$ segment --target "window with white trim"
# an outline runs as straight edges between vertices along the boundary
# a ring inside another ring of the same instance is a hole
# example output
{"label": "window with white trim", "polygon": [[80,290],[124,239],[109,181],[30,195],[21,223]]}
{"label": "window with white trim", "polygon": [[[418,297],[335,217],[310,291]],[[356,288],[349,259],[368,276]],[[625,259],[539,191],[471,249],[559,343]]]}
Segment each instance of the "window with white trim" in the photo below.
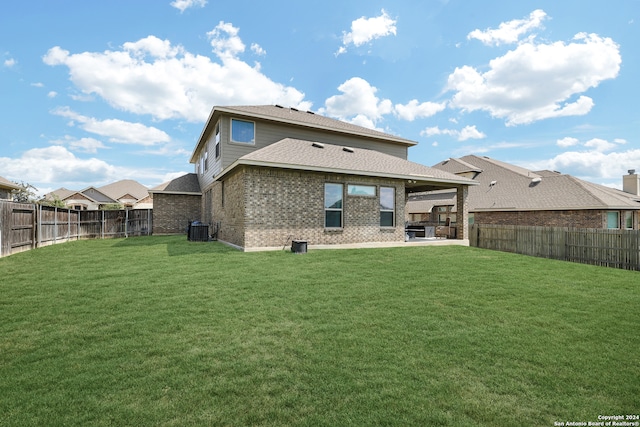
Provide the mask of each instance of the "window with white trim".
{"label": "window with white trim", "polygon": [[380,187],[380,227],[395,227],[395,188],[391,187]]}
{"label": "window with white trim", "polygon": [[624,214],[624,228],[629,229],[633,229],[633,212],[631,211],[625,211]]}
{"label": "window with white trim", "polygon": [[607,228],[610,229],[618,229],[620,226],[620,221],[619,212],[615,211],[610,211],[608,212],[607,213]]}
{"label": "window with white trim", "polygon": [[231,119],[231,140],[232,142],[248,144],[255,144],[255,123],[250,121],[246,121],[237,119]]}
{"label": "window with white trim", "polygon": [[344,193],[343,184],[337,183],[325,183],[324,192],[324,196],[325,228],[342,228],[343,224],[343,203]]}
{"label": "window with white trim", "polygon": [[218,122],[215,127],[214,139],[215,147],[215,157],[217,160],[220,156],[220,142],[221,138],[220,131],[220,122]]}

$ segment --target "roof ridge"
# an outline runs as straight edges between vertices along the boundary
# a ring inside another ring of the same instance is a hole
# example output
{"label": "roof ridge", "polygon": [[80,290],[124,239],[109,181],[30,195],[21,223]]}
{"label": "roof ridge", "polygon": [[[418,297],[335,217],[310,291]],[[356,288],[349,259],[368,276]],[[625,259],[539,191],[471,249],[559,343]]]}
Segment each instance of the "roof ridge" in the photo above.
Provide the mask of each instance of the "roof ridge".
{"label": "roof ridge", "polygon": [[469,155],[468,157],[474,157],[479,159],[482,161],[486,161],[496,166],[528,178],[541,178],[540,175],[530,170],[523,167],[511,164],[494,159],[487,156],[482,156],[482,157],[475,155]]}

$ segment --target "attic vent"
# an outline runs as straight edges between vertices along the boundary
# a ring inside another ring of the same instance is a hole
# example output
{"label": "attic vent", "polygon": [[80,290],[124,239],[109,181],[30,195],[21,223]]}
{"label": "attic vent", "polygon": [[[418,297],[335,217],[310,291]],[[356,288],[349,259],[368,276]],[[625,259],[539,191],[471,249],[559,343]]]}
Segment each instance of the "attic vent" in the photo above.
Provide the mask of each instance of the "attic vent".
{"label": "attic vent", "polygon": [[296,109],[298,108],[290,107],[291,112],[292,111],[296,111],[296,112],[300,110]]}
{"label": "attic vent", "polygon": [[542,178],[540,177],[536,177],[531,180],[532,183],[536,184],[542,181]]}
{"label": "attic vent", "polygon": [[314,142],[313,141],[312,146],[318,148],[323,148],[325,147],[324,144],[318,142]]}
{"label": "attic vent", "polygon": [[285,108],[284,107],[278,104],[276,104],[275,107],[283,109],[281,108]]}
{"label": "attic vent", "polygon": [[315,113],[313,111],[307,110],[309,111],[305,111],[309,114],[310,114],[314,115]]}
{"label": "attic vent", "polygon": [[341,149],[346,152],[353,153],[354,151],[354,149],[350,147],[346,147],[346,146]]}

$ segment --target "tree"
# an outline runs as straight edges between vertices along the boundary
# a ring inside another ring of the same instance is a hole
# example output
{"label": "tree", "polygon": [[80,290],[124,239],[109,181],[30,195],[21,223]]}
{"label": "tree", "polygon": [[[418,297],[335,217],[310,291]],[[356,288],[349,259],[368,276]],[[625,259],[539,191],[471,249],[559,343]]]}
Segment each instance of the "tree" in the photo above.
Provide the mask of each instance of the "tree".
{"label": "tree", "polygon": [[37,196],[36,194],[37,188],[30,184],[22,182],[21,183],[13,182],[22,188],[16,190],[12,190],[12,197],[14,202],[19,203],[37,203]]}

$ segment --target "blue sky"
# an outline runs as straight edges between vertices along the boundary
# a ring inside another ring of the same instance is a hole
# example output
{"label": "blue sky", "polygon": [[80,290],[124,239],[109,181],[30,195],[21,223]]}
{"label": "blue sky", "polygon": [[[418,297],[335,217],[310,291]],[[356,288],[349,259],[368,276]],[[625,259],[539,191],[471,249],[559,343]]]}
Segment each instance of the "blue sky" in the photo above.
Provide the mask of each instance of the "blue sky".
{"label": "blue sky", "polygon": [[151,187],[194,169],[187,161],[213,105],[278,104],[302,108],[418,141],[409,151],[409,159],[429,166],[448,158],[477,154],[535,169],[551,169],[617,188],[628,169],[640,169],[640,83],[640,0],[581,1],[363,0],[326,0],[322,2],[182,0],[112,0],[104,2],[37,0],[4,4],[0,22],[0,176],[34,185],[40,194],[62,187],[79,189],[131,178]]}

